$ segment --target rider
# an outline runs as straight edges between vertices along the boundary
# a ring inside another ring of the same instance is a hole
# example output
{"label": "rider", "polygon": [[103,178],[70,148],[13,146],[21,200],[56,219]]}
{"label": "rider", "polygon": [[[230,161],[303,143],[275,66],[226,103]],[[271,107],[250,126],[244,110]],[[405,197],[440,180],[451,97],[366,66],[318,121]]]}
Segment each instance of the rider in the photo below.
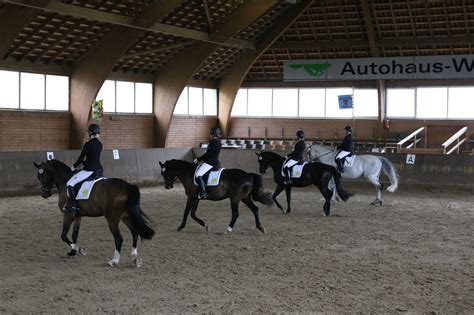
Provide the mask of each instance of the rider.
{"label": "rider", "polygon": [[343,160],[344,158],[352,153],[353,142],[352,135],[352,127],[350,126],[346,126],[345,129],[347,133],[341,145],[338,147],[339,151],[336,156],[335,159],[336,165],[337,163],[337,168],[340,173],[344,173]]}
{"label": "rider", "polygon": [[208,195],[206,191],[205,184],[203,177],[207,172],[219,164],[218,156],[221,150],[221,143],[219,139],[221,136],[221,130],[216,127],[212,127],[209,134],[211,138],[206,151],[203,155],[199,157],[194,160],[195,163],[201,162],[198,166],[195,173],[195,179],[199,189],[199,199],[207,199]]}
{"label": "rider", "polygon": [[303,161],[303,155],[306,148],[306,145],[304,141],[304,131],[302,130],[298,130],[296,134],[297,142],[294,149],[291,153],[287,155],[287,159],[286,162],[283,167],[284,173],[286,175],[284,183],[288,185],[292,183],[291,178],[291,168],[298,163],[299,163]]}
{"label": "rider", "polygon": [[80,156],[70,169],[74,171],[80,164],[84,164],[84,168],[70,178],[67,183],[67,188],[69,196],[69,202],[66,203],[65,210],[76,213],[79,209],[75,199],[74,186],[78,183],[88,178],[94,173],[98,175],[102,175],[103,169],[100,160],[100,156],[103,146],[99,139],[100,131],[99,125],[95,124],[90,124],[87,130],[90,139],[84,145]]}

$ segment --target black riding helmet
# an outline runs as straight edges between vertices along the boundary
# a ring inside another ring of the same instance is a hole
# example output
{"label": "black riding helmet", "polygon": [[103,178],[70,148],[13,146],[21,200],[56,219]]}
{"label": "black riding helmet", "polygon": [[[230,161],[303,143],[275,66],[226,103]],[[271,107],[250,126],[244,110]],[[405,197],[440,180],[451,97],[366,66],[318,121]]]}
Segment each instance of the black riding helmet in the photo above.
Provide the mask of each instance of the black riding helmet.
{"label": "black riding helmet", "polygon": [[214,127],[210,129],[210,136],[215,137],[221,137],[222,134],[220,129],[218,127]]}
{"label": "black riding helmet", "polygon": [[301,140],[304,139],[304,131],[302,130],[298,130],[296,134],[297,139]]}
{"label": "black riding helmet", "polygon": [[352,133],[352,127],[351,126],[347,126],[346,125],[345,130]]}
{"label": "black riding helmet", "polygon": [[88,127],[87,131],[89,134],[89,136],[100,134],[100,126],[96,124],[90,124]]}

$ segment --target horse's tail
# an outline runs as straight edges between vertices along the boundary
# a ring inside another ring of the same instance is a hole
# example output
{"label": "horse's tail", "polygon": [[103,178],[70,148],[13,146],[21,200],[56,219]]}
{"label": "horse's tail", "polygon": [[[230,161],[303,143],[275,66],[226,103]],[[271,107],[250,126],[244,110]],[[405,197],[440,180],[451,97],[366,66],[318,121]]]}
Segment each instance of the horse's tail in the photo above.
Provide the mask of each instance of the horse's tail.
{"label": "horse's tail", "polygon": [[128,197],[127,202],[127,208],[129,216],[132,222],[134,231],[143,239],[152,239],[155,233],[155,232],[147,223],[148,218],[145,213],[141,210],[140,205],[140,193],[139,188],[135,185],[127,184],[127,193]]}
{"label": "horse's tail", "polygon": [[354,194],[350,192],[343,189],[340,178],[341,178],[340,174],[338,172],[335,168],[331,166],[332,170],[333,177],[336,185],[336,189],[337,193],[339,196],[343,201],[347,201],[350,197],[354,195]]}
{"label": "horse's tail", "polygon": [[389,179],[391,184],[387,189],[388,191],[393,193],[398,187],[398,180],[399,176],[397,172],[395,167],[391,161],[385,157],[379,156],[379,160],[380,159],[382,163],[382,167],[383,171]]}
{"label": "horse's tail", "polygon": [[270,192],[265,192],[263,189],[263,180],[261,175],[253,173],[251,173],[252,181],[252,199],[266,205],[271,206],[275,203],[274,202],[272,198],[272,193]]}

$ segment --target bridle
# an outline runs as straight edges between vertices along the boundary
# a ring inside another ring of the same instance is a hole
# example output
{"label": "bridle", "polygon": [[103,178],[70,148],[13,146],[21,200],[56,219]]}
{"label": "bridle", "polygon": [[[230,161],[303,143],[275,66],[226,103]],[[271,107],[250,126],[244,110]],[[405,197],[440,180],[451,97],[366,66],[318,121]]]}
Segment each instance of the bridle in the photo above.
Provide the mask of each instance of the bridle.
{"label": "bridle", "polygon": [[328,155],[334,152],[334,151],[331,150],[329,151],[328,152],[321,155],[315,157],[314,160],[319,159],[324,156]]}

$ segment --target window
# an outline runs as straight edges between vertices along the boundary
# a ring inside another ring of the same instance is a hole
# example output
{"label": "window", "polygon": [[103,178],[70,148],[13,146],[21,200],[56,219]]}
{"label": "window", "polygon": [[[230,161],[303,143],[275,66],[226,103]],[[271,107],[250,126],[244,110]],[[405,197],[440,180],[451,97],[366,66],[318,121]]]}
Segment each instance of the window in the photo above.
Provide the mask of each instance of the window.
{"label": "window", "polygon": [[97,100],[103,100],[103,104],[104,112],[135,113],[153,113],[153,88],[151,83],[144,83],[121,81],[105,80],[95,99]]}
{"label": "window", "polygon": [[173,114],[176,115],[195,115],[199,116],[206,115],[213,116],[217,115],[217,90],[213,89],[192,87],[185,87],[182,92],[175,106]]}
{"label": "window", "polygon": [[416,118],[447,118],[447,88],[417,88],[416,107]]}
{"label": "window", "polygon": [[339,95],[349,95],[353,94],[352,88],[331,88],[326,90],[326,117],[343,118],[348,118],[352,117],[353,113],[352,109],[339,109]]}
{"label": "window", "polygon": [[272,116],[272,89],[248,89],[248,115],[256,117],[267,117]]}
{"label": "window", "polygon": [[134,111],[135,100],[134,89],[134,82],[130,82],[116,81],[116,112],[127,113],[133,113]]}
{"label": "window", "polygon": [[299,89],[299,117],[325,117],[325,89],[311,89]]}
{"label": "window", "polygon": [[11,71],[0,71],[0,108],[22,109],[45,110],[68,110],[69,106],[69,78],[65,76],[39,74]]}
{"label": "window", "polygon": [[0,71],[0,108],[19,108],[19,72],[9,71]]}
{"label": "window", "polygon": [[468,118],[470,119],[474,119],[474,106],[473,102],[474,98],[474,87],[456,87],[454,88],[449,88],[448,93],[448,118],[455,119],[464,119]]}
{"label": "window", "polygon": [[355,117],[378,117],[378,93],[376,89],[355,89],[353,94],[354,114]]}
{"label": "window", "polygon": [[24,73],[20,73],[20,108],[25,109],[45,109],[45,76],[40,74]]}
{"label": "window", "polygon": [[68,77],[64,76],[50,75],[46,75],[46,110],[68,110],[69,98],[69,81]]}
{"label": "window", "polygon": [[273,89],[273,116],[278,117],[298,117],[298,89]]}
{"label": "window", "polygon": [[239,89],[239,90],[235,98],[234,103],[232,109],[231,116],[245,116],[248,114],[247,111],[247,100],[248,90],[246,89]]}
{"label": "window", "polygon": [[387,111],[387,117],[415,117],[415,89],[387,89],[386,101]]}

